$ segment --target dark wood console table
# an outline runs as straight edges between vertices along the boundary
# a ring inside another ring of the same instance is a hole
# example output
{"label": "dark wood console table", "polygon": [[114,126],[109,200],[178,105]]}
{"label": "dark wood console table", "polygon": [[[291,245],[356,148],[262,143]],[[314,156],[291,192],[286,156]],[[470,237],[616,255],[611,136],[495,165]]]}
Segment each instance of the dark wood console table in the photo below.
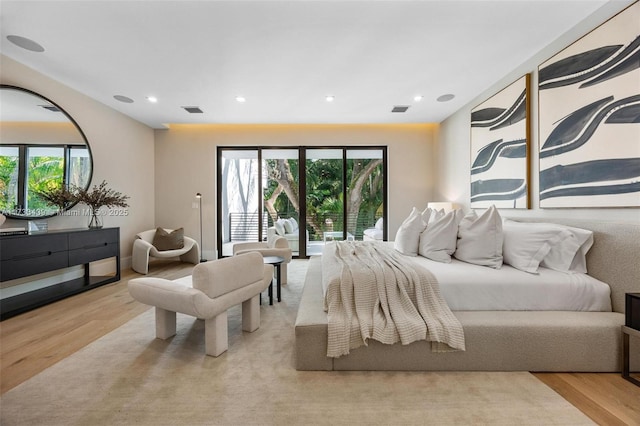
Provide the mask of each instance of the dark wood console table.
{"label": "dark wood console table", "polygon": [[[120,253],[119,228],[102,228],[100,229],[86,229],[54,230],[46,232],[23,235],[0,236],[0,282],[7,281],[84,264],[84,276],[0,299],[0,321],[41,306],[99,286],[120,280]],[[89,269],[90,262],[114,257],[116,261],[116,270],[114,276],[91,276]]]}

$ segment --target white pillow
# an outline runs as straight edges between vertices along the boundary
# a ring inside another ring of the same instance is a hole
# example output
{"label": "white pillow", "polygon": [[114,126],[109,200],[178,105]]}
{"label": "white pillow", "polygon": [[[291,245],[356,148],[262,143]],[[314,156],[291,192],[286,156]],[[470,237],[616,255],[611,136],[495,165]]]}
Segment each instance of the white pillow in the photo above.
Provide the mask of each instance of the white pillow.
{"label": "white pillow", "polygon": [[464,215],[460,209],[451,211],[438,219],[429,223],[420,236],[418,253],[422,256],[438,262],[451,263],[451,255],[455,252],[458,232],[458,226]]}
{"label": "white pillow", "polygon": [[383,238],[383,231],[375,228],[368,228],[370,229],[366,229],[363,231],[363,235],[375,240],[382,240]]}
{"label": "white pillow", "polygon": [[294,232],[293,226],[291,220],[289,219],[284,219],[283,222],[285,233],[290,234]]}
{"label": "white pillow", "polygon": [[582,273],[587,273],[587,268],[586,255],[592,246],[594,241],[592,231],[583,229],[548,223],[541,223],[537,225],[543,225],[557,229],[566,229],[571,233],[571,237],[567,238],[551,247],[552,248],[542,261],[540,266],[563,272]]}
{"label": "white pillow", "polygon": [[458,259],[466,262],[483,266],[487,266],[498,269],[502,266],[503,260],[502,252],[503,240],[502,221],[496,207],[492,206],[479,217],[473,211],[465,216],[461,221],[458,230],[458,237],[456,250],[454,256]]}
{"label": "white pillow", "polygon": [[428,223],[431,223],[441,218],[445,215],[444,209],[437,210],[433,209],[429,209],[431,210],[431,214],[429,218]]}
{"label": "white pillow", "polygon": [[505,219],[503,223],[503,233],[504,237],[503,246],[503,261],[517,269],[531,273],[536,273],[541,262],[554,246],[571,237],[572,233],[565,229],[556,228],[545,226],[540,226],[536,223],[523,223]]}
{"label": "white pillow", "polygon": [[292,233],[296,231],[297,230],[299,226],[295,218],[294,217],[290,217],[289,220],[291,222],[292,228],[293,228]]}
{"label": "white pillow", "polygon": [[410,214],[401,225],[397,232],[394,243],[394,248],[398,251],[409,256],[417,256],[420,236],[421,232],[425,229],[430,213],[430,209],[421,212],[414,207],[413,208]]}
{"label": "white pillow", "polygon": [[279,218],[274,224],[275,229],[277,234],[282,236],[286,235],[285,234],[284,220]]}
{"label": "white pillow", "polygon": [[382,217],[376,221],[374,228],[379,230],[383,230],[384,222]]}

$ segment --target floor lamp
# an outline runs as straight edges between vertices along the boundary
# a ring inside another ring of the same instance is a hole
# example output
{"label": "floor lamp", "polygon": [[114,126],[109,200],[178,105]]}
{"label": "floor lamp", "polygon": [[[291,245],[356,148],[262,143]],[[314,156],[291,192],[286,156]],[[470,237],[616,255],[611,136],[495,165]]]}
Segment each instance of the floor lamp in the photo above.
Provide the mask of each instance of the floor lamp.
{"label": "floor lamp", "polygon": [[200,258],[200,262],[204,262],[208,261],[204,258],[203,253],[203,248],[202,217],[202,194],[198,192],[197,194],[196,192],[196,197],[199,201],[199,208],[200,218],[199,216],[200,222],[199,221],[200,227],[200,254],[201,252]]}

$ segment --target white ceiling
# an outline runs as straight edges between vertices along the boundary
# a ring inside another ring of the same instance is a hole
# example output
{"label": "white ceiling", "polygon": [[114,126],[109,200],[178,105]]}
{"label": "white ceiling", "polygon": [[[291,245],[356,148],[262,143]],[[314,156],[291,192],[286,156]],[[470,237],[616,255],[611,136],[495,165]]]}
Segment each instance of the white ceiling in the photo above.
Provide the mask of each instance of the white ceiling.
{"label": "white ceiling", "polygon": [[[156,129],[171,123],[421,123],[442,121],[607,2],[603,0],[417,1],[26,1],[0,1],[1,53]],[[46,51],[39,54],[19,48],[7,40],[6,35],[17,35],[37,41]],[[188,114],[180,106],[200,106],[204,114]],[[390,113],[393,105],[410,105],[406,113]],[[457,95],[453,101],[442,103],[435,98],[448,93]],[[123,95],[135,100],[129,105],[115,100],[113,95]],[[160,100],[154,105],[145,100],[151,94]],[[246,96],[246,103],[237,103],[235,96]],[[325,102],[326,95],[335,95],[335,102]],[[425,96],[420,103],[412,99],[418,94]]]}
{"label": "white ceiling", "polygon": [[40,97],[31,94],[16,90],[3,90],[0,94],[0,123],[9,121],[12,122],[69,122],[66,116],[60,111],[51,111],[43,107],[56,107]]}

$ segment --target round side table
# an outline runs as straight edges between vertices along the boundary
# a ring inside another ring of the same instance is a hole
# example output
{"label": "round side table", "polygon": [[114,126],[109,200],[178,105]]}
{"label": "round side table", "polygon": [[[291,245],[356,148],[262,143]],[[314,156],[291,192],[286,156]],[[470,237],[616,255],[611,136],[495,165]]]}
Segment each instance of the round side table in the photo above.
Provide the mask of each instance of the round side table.
{"label": "round side table", "polygon": [[279,303],[281,300],[281,288],[280,279],[281,269],[281,265],[284,261],[284,258],[280,256],[264,256],[263,259],[264,264],[270,264],[274,266],[275,270],[275,274],[274,278],[269,286],[269,295],[270,305],[273,305],[273,282],[276,281],[277,295],[277,299]]}

